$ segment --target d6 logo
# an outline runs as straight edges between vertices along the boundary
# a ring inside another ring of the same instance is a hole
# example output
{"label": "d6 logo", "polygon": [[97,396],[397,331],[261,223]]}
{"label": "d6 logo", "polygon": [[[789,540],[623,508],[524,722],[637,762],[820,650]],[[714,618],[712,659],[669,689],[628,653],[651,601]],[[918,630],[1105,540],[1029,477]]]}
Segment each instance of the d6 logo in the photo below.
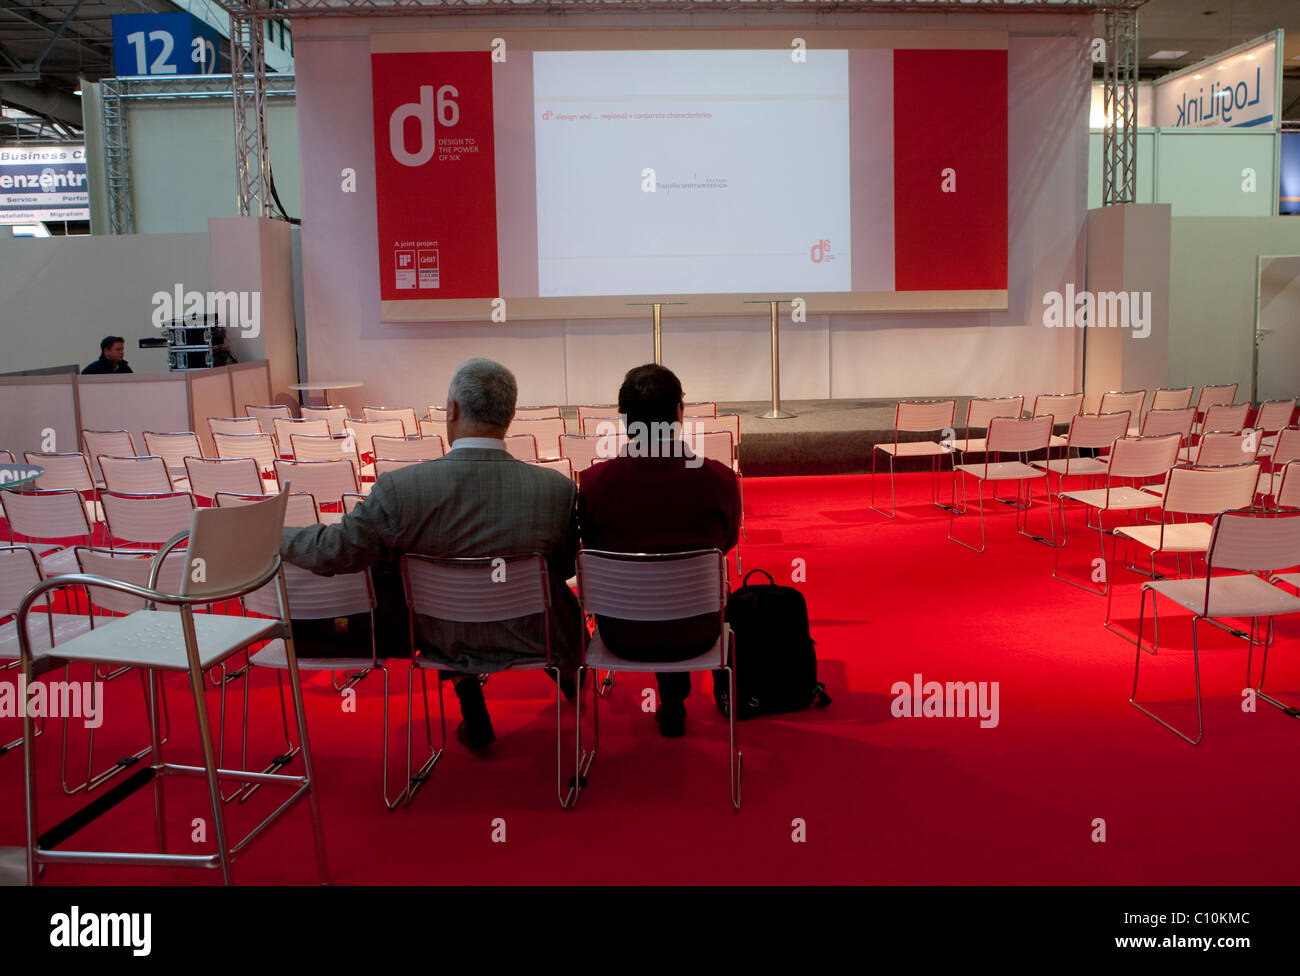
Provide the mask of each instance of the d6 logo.
{"label": "d6 logo", "polygon": [[[390,149],[394,158],[404,166],[417,167],[426,164],[433,156],[436,146],[436,124],[451,128],[459,122],[459,108],[454,98],[460,96],[455,86],[445,85],[438,88],[435,95],[435,87],[421,85],[419,89],[419,102],[401,104],[391,115],[389,127]],[[407,118],[414,118],[419,124],[419,149],[414,153],[408,152],[405,145],[404,128]],[[426,137],[426,129],[431,130],[431,134]]]}

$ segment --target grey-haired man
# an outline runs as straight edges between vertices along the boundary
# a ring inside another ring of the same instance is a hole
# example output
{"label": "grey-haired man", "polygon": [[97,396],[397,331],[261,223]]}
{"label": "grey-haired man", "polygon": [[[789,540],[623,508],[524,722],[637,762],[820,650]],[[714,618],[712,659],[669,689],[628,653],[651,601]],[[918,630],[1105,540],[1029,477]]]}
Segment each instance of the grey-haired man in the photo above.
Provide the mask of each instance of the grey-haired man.
{"label": "grey-haired man", "polygon": [[[573,575],[578,544],[574,484],[560,473],[514,459],[502,440],[516,410],[517,386],[511,371],[491,360],[474,358],[458,366],[447,396],[447,429],[452,448],[443,458],[408,466],[379,476],[367,498],[337,524],[285,529],[281,549],[284,560],[321,574],[355,572],[379,563],[395,564],[405,552],[440,557],[495,557],[537,550],[547,559],[552,608],[550,642],[552,660],[561,668],[561,686],[570,694],[581,638],[581,612],[566,580]],[[454,680],[464,719],[456,733],[469,748],[482,748],[495,738],[477,675],[545,657],[545,636],[540,617],[526,617],[504,623],[458,623],[417,616],[420,656],[437,664]]]}

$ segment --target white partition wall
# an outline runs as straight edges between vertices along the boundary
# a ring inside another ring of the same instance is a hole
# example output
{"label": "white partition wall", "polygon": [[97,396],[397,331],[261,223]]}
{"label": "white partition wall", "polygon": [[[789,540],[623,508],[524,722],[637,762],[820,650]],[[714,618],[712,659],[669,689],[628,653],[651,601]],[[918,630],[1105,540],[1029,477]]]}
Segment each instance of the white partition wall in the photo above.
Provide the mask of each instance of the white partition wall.
{"label": "white partition wall", "polygon": [[163,432],[188,430],[190,425],[186,378],[184,372],[154,375],[111,375],[78,377],[78,388],[83,428],[102,430],[124,429],[132,433],[138,452],[146,452],[142,436],[143,431]]}
{"label": "white partition wall", "polygon": [[76,386],[74,374],[0,377],[0,448],[10,450],[20,463],[25,451],[71,452],[79,450],[78,439]]}
{"label": "white partition wall", "polygon": [[203,370],[184,373],[189,382],[189,396],[190,412],[188,429],[195,431],[206,454],[210,456],[215,453],[207,418],[214,417],[229,417],[235,414],[229,373],[224,369],[219,372]]}
{"label": "white partition wall", "polygon": [[244,406],[249,404],[260,405],[272,403],[266,363],[239,363],[229,367],[232,395],[232,409],[231,416],[244,416]]}

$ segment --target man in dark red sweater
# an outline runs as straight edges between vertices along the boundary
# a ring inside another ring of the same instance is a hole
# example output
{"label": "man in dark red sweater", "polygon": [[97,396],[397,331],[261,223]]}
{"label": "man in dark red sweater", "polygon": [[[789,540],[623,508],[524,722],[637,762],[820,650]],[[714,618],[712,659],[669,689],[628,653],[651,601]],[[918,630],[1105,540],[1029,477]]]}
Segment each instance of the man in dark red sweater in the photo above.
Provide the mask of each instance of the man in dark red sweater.
{"label": "man in dark red sweater", "polygon": [[[695,456],[680,442],[684,395],[679,379],[665,367],[649,364],[628,371],[619,392],[618,405],[627,426],[629,441],[617,457],[594,466],[582,474],[577,505],[582,544],[585,549],[625,552],[661,553],[716,548],[726,553],[737,544],[741,511],[737,478],[730,466]],[[684,660],[701,654],[714,644],[719,634],[719,616],[715,613],[680,621],[636,622],[601,617],[596,620],[600,635],[611,651],[631,660],[655,662]],[[660,703],[655,716],[666,738],[685,734],[685,700],[691,690],[688,673],[659,673],[658,678]]]}

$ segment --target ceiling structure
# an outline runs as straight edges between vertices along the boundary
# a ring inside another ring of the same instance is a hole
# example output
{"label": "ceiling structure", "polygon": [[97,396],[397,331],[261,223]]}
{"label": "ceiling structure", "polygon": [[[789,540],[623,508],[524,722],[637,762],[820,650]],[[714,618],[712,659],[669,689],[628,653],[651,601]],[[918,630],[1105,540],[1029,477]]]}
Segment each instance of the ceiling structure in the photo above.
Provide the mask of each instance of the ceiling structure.
{"label": "ceiling structure", "polygon": [[[76,95],[82,79],[94,81],[113,73],[111,19],[112,14],[179,11],[188,5],[164,0],[0,0],[0,142],[21,139],[55,140],[77,136],[82,128],[80,100]],[[1149,0],[1139,8],[1139,72],[1146,80],[1188,65],[1279,27],[1285,30],[1285,69],[1288,81],[1284,89],[1284,119],[1300,119],[1300,3],[1295,0]],[[348,0],[282,0],[276,5],[292,8],[348,6]],[[981,3],[922,0],[915,8],[942,9],[979,7]],[[1187,52],[1172,60],[1151,60],[1151,54],[1172,51]],[[842,4],[809,0],[808,6],[833,8]],[[1072,0],[1057,0],[1060,8],[1072,5]],[[1099,0],[1112,5],[1124,0]],[[1040,1],[1048,10],[1055,4]]]}

